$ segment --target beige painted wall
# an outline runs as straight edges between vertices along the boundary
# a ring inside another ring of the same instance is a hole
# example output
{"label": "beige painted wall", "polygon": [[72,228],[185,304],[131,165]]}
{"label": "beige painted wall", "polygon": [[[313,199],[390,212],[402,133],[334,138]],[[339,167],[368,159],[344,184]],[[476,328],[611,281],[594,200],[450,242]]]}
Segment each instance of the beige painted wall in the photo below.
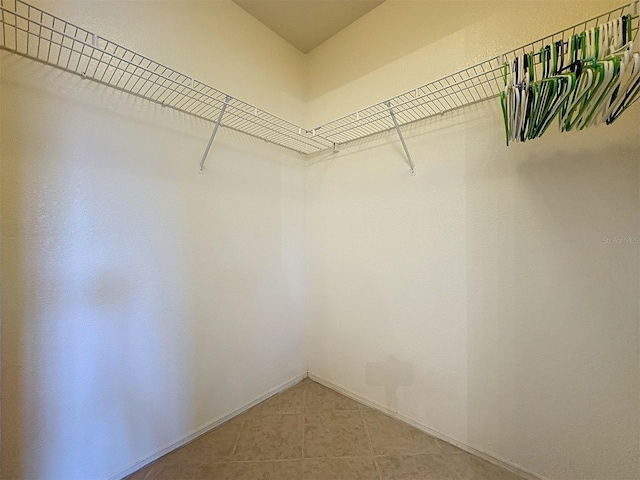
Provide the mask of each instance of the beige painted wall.
{"label": "beige painted wall", "polygon": [[[197,171],[212,125],[0,51],[0,219],[2,379],[2,478],[73,479],[108,478],[238,409],[282,383],[304,373],[304,230],[305,166],[297,155],[221,129],[211,151],[204,176]],[[291,118],[300,113],[300,88],[296,67],[296,52],[229,2],[158,3],[154,2],[55,2],[47,7],[224,89]]]}

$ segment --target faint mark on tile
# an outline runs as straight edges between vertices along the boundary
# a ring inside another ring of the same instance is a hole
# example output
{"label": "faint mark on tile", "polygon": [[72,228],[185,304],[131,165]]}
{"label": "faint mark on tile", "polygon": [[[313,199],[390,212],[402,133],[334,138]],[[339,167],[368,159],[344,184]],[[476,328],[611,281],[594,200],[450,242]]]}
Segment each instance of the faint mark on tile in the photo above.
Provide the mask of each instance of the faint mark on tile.
{"label": "faint mark on tile", "polygon": [[385,391],[386,406],[397,409],[399,403],[398,390],[401,387],[411,386],[413,383],[413,365],[411,362],[398,360],[394,355],[390,355],[384,362],[371,362],[366,364],[365,369],[365,381],[368,386],[383,387]]}
{"label": "faint mark on tile", "polygon": [[158,459],[155,463],[162,464],[212,463],[217,462],[226,461],[230,459],[239,434],[242,426],[242,422],[230,422],[222,425],[182,447]]}
{"label": "faint mark on tile", "polygon": [[249,416],[245,422],[241,433],[238,439],[235,451],[232,459],[245,461],[258,460],[293,459],[302,458],[302,414],[271,414],[269,415],[261,415]]}
{"label": "faint mark on tile", "polygon": [[215,479],[214,474],[211,466],[204,464],[185,464],[183,465],[177,464],[171,465],[154,465],[145,480],[204,480]]}
{"label": "faint mark on tile", "polygon": [[275,414],[298,413],[303,413],[303,400],[305,385],[298,384],[260,403],[252,408],[249,412],[251,414]]}
{"label": "faint mark on tile", "polygon": [[442,453],[434,438],[413,427],[374,410],[368,411],[361,411],[376,455],[406,455],[429,454],[437,454]]}
{"label": "faint mark on tile", "polygon": [[379,468],[382,480],[454,480],[455,476],[454,469],[444,456],[440,454],[432,454],[430,455],[400,456],[376,457],[375,460]]}
{"label": "faint mark on tile", "polygon": [[357,402],[337,392],[314,382],[309,382],[306,386],[304,403],[306,412],[327,411],[356,411],[360,409],[360,404]]}
{"label": "faint mark on tile", "polygon": [[305,458],[324,457],[365,456],[374,454],[361,415],[361,411],[323,411],[321,412],[313,412],[305,414],[304,446]]}
{"label": "faint mark on tile", "polygon": [[217,480],[302,480],[304,466],[302,460],[288,460],[286,461],[260,461],[217,464],[213,466],[213,477]]}
{"label": "faint mark on tile", "polygon": [[444,454],[461,454],[468,453],[463,450],[447,442],[440,439],[436,439],[436,441],[439,446]]}
{"label": "faint mark on tile", "polygon": [[328,458],[320,459],[306,459],[304,462],[304,480],[379,480],[376,466],[372,457],[355,457],[353,458],[342,458],[332,459]]}
{"label": "faint mark on tile", "polygon": [[449,455],[448,456],[457,475],[460,480],[521,480],[521,477],[482,459],[476,456],[466,453]]}
{"label": "faint mark on tile", "polygon": [[238,424],[242,425],[244,422],[249,416],[249,411],[246,411],[228,420],[214,429],[214,431],[219,428],[226,425],[233,425]]}

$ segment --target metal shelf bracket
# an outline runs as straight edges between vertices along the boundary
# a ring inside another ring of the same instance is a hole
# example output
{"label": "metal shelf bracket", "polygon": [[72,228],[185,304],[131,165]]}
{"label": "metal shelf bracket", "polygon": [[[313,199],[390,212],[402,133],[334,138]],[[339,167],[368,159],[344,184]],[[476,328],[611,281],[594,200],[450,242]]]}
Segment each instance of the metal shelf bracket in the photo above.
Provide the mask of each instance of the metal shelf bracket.
{"label": "metal shelf bracket", "polygon": [[410,167],[411,168],[410,175],[415,177],[415,165],[412,159],[400,128],[396,118],[390,101],[384,102],[388,108],[390,115],[397,133],[399,137]]}
{"label": "metal shelf bracket", "polygon": [[208,154],[221,123],[224,114],[228,104],[233,97],[227,95],[224,103],[222,107],[219,115],[217,119],[212,133],[200,163],[199,171],[201,174],[204,173],[204,164],[208,155]]}

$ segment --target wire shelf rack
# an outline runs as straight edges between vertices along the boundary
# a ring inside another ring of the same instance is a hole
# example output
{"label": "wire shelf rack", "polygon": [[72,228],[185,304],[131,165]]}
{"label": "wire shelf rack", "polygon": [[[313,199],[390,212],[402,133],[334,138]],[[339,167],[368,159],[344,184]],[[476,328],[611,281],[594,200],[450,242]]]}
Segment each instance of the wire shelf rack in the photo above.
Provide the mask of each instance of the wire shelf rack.
{"label": "wire shelf rack", "polygon": [[20,0],[0,0],[0,48],[179,111],[304,154],[337,148],[378,133],[397,128],[403,142],[399,127],[495,97],[503,90],[502,69],[503,62],[561,40],[567,45],[571,36],[621,15],[633,14],[632,28],[634,40],[638,32],[638,0],[490,59],[333,121],[308,130],[238,99],[195,79]]}
{"label": "wire shelf rack", "polygon": [[[196,117],[215,122],[229,96],[225,93],[120,45],[46,12],[20,0],[0,0],[0,48],[46,64]],[[290,149],[305,154],[329,147],[330,143],[283,119],[235,98],[229,98],[221,125]]]}
{"label": "wire shelf rack", "polygon": [[[563,40],[566,49],[571,36],[620,16],[631,14],[633,19],[632,28],[634,40],[638,32],[637,0],[573,26],[457,72],[356,112],[322,125],[315,129],[316,133],[338,146],[343,146],[351,142],[395,128],[393,117],[390,113],[391,108],[400,127],[498,96],[504,88],[502,69],[504,62],[531,52],[537,52],[544,46]],[[534,62],[540,64],[539,55]]]}

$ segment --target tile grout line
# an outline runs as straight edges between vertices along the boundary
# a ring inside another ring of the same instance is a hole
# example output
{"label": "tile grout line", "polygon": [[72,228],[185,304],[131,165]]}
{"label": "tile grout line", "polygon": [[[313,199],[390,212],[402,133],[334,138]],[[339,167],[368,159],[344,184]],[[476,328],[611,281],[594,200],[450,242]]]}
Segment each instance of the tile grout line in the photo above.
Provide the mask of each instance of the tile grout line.
{"label": "tile grout line", "polygon": [[[305,457],[305,460],[332,460],[349,459],[353,458],[358,459],[369,459],[378,458],[378,459],[398,456],[405,457],[441,456],[441,454],[427,453],[417,453],[415,454],[388,454],[366,455],[355,455],[331,456]],[[266,459],[252,460],[222,460],[224,461],[211,462],[212,464],[229,463],[239,464],[248,463],[257,463],[274,462],[272,463],[298,461],[302,459],[298,458],[264,458]]]}
{"label": "tile grout line", "polygon": [[372,440],[366,422],[363,412],[363,411],[360,407],[359,409],[360,417],[361,417],[369,443],[370,441],[371,450],[373,453],[373,459],[376,470],[378,477],[379,480],[382,480],[382,477],[378,463],[377,463],[375,455],[376,455]]}
{"label": "tile grout line", "polygon": [[232,459],[236,452],[239,441],[239,439],[244,429],[246,423],[248,418],[244,418],[240,427],[239,432],[236,438],[233,449],[230,456],[230,460]]}
{"label": "tile grout line", "polygon": [[[449,457],[456,457],[462,455],[468,455],[488,463],[514,476],[519,480],[550,480],[549,478],[532,472],[520,466],[499,458],[493,456],[476,448],[446,436],[431,427],[422,424],[410,417],[405,416],[391,410],[383,405],[368,399],[315,374],[310,373],[308,379],[337,393],[353,400],[365,406],[370,411],[375,411],[403,424],[410,426],[434,438],[440,442],[452,445],[461,451],[458,453],[442,453]],[[457,480],[464,480],[463,476],[459,474],[453,469]]]}
{"label": "tile grout line", "polygon": [[[462,480],[464,475],[455,468],[456,462],[453,462],[460,454],[474,456],[465,451],[445,451],[445,442],[434,437],[434,441],[437,447],[435,452],[428,452],[397,455],[388,455],[390,453],[376,454],[365,413],[369,411],[360,402],[356,402],[358,409],[337,410],[332,401],[333,407],[326,412],[332,412],[359,413],[367,438],[370,443],[371,453],[362,455],[353,455],[318,457],[306,457],[305,447],[306,443],[306,405],[314,395],[308,395],[308,390],[305,385],[301,392],[302,396],[301,400],[302,410],[296,409],[290,409],[291,405],[282,411],[282,407],[278,408],[279,412],[258,411],[255,415],[259,418],[272,415],[286,416],[290,414],[302,414],[301,424],[302,428],[301,437],[301,457],[277,459],[273,458],[234,460],[239,444],[239,440],[244,432],[249,431],[246,424],[252,417],[246,414],[239,422],[239,431],[236,437],[229,460],[212,461],[213,464],[222,463],[241,465],[243,464],[280,463],[295,462],[298,458],[301,463],[301,471],[298,471],[298,480],[304,480],[308,478],[306,466],[306,460],[337,460],[342,459],[349,460],[359,458],[369,460],[373,460],[376,471],[376,480],[384,480],[384,462],[378,464],[379,460],[395,456],[404,457],[438,456],[443,457],[452,475],[449,480]],[[140,480],[152,480],[156,474],[160,473],[164,464],[157,465],[154,461],[147,472],[142,476]],[[392,417],[390,418],[396,422],[403,423]]]}
{"label": "tile grout line", "polygon": [[142,480],[146,480],[150,475],[152,470],[153,470],[155,466],[154,467],[153,462],[150,466],[150,467],[147,472],[144,476]]}
{"label": "tile grout line", "polygon": [[302,393],[303,394],[302,409],[302,457],[304,460],[305,456],[305,430],[306,414],[305,416],[306,407],[305,403],[306,397],[306,385]]}
{"label": "tile grout line", "polygon": [[455,454],[450,454],[444,451],[440,441],[437,439],[435,439],[437,445],[441,453],[453,473],[453,480],[459,480],[460,478],[455,468],[455,466],[452,458],[450,457]]}
{"label": "tile grout line", "polygon": [[302,397],[303,395],[302,402],[302,454],[301,452],[302,460],[302,480],[305,480],[305,471],[306,471],[304,459],[305,459],[305,439],[306,417],[306,396],[307,384],[303,388]]}
{"label": "tile grout line", "polygon": [[454,480],[464,480],[461,475],[459,475],[455,467],[455,465],[452,458],[450,458],[450,455],[445,455],[445,456],[451,467],[454,475]]}

